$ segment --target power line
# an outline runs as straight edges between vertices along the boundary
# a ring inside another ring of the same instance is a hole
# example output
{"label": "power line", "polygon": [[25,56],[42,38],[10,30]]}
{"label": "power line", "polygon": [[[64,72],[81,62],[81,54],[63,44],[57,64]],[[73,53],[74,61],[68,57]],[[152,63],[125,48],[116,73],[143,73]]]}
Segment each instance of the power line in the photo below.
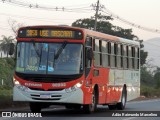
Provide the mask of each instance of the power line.
{"label": "power line", "polygon": [[[62,19],[53,19],[47,18],[49,19],[37,17],[31,17],[19,15],[14,14],[0,13],[0,15],[11,17],[22,18],[23,19],[27,19],[25,18],[32,20],[36,20],[48,22],[52,22],[53,24],[53,21],[57,20],[59,20],[57,21],[62,20]],[[74,20],[72,19],[63,19],[64,20]]]}
{"label": "power line", "polygon": [[155,33],[160,33],[160,30],[151,28],[145,27],[141,25],[139,25],[135,23],[129,21],[120,17],[109,10],[107,9],[104,10],[106,11],[102,10],[102,12],[120,21],[133,27],[147,31]]}
{"label": "power line", "polygon": [[81,7],[75,8],[70,8],[60,7],[62,8],[53,6],[50,7],[48,6],[45,6],[37,4],[32,4],[28,3],[15,0],[2,0],[1,2],[9,4],[16,6],[30,8],[36,9],[40,9],[50,11],[56,11],[71,12],[86,13],[88,13],[92,10],[90,6]]}
{"label": "power line", "polygon": [[[87,6],[75,8],[76,7],[72,8],[63,8],[65,7],[60,8],[53,6],[55,7],[51,6],[51,7],[40,5],[36,3],[37,4],[32,4],[28,3],[15,0],[1,0],[1,2],[11,4],[15,6],[25,7],[30,8],[39,9],[51,11],[59,11],[70,12],[85,13],[89,13],[94,9],[89,9],[91,8]],[[160,33],[160,30],[146,27],[136,24],[120,17],[109,10],[107,9],[106,8],[104,12],[104,10],[100,10],[104,13],[114,18],[115,18],[120,21],[133,27],[137,27],[136,28],[151,32],[158,33]],[[99,4],[99,0],[97,1],[97,5],[93,5],[91,6],[96,8],[95,21],[95,29],[96,31],[96,27],[97,19],[96,21],[98,13],[98,11],[103,7]]]}

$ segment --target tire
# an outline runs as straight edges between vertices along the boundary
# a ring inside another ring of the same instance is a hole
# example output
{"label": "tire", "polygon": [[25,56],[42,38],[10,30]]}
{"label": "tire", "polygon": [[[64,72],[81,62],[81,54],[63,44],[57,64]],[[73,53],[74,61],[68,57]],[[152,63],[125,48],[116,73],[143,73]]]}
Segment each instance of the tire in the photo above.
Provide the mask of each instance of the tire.
{"label": "tire", "polygon": [[97,100],[98,95],[97,97],[94,90],[94,92],[92,94],[92,104],[84,105],[83,108],[85,113],[91,113],[95,111],[96,111],[97,107],[98,98]]}
{"label": "tire", "polygon": [[109,110],[115,110],[116,109],[116,105],[108,105]]}
{"label": "tire", "polygon": [[73,109],[77,110],[81,109],[81,105],[73,105]]}
{"label": "tire", "polygon": [[119,103],[117,103],[117,109],[120,110],[124,110],[126,105],[127,97],[127,92],[125,88],[123,88],[121,99],[121,102]]}
{"label": "tire", "polygon": [[72,109],[72,106],[70,105],[65,105],[65,108],[68,109]]}
{"label": "tire", "polygon": [[36,113],[40,113],[41,111],[41,105],[38,103],[30,103],[30,108],[31,112]]}

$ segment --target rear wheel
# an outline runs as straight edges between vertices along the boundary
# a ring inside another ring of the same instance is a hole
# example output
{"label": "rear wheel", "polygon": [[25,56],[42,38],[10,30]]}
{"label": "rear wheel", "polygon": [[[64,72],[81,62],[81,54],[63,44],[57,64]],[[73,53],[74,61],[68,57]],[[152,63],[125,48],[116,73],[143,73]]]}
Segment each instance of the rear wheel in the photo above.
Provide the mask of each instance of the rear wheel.
{"label": "rear wheel", "polygon": [[121,102],[119,103],[117,103],[117,108],[118,110],[122,110],[125,109],[127,98],[127,92],[125,88],[123,88],[121,99]]}
{"label": "rear wheel", "polygon": [[95,90],[92,94],[92,104],[84,105],[83,108],[85,112],[86,113],[90,113],[94,112],[97,108],[97,97],[95,93]]}
{"label": "rear wheel", "polygon": [[30,108],[31,112],[36,113],[40,113],[41,111],[41,105],[38,103],[32,103],[34,102],[30,103]]}

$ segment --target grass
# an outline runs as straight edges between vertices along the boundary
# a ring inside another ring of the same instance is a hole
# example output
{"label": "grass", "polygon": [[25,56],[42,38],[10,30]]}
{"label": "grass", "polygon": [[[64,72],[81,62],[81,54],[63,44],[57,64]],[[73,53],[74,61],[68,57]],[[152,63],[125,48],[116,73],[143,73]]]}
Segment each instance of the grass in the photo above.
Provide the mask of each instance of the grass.
{"label": "grass", "polygon": [[9,108],[15,107],[13,108],[18,107],[23,107],[28,106],[28,104],[23,102],[14,102],[13,100],[13,96],[12,91],[13,93],[12,89],[8,89],[0,87],[0,109]]}
{"label": "grass", "polygon": [[12,106],[13,102],[12,97],[12,90],[10,89],[2,89],[1,87],[0,92],[0,105],[1,103],[0,108],[4,108],[8,106]]}
{"label": "grass", "polygon": [[160,97],[160,88],[158,89],[154,87],[152,87],[145,85],[141,85],[141,95],[145,96],[146,97]]}

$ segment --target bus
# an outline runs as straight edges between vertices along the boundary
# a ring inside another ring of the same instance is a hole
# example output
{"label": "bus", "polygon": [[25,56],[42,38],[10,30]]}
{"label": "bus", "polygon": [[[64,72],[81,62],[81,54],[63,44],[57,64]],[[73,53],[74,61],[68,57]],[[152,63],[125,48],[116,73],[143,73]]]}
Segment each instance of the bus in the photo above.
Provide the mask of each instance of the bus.
{"label": "bus", "polygon": [[[30,110],[33,112],[41,112],[42,108],[48,107],[51,105],[64,105],[68,109],[81,109],[88,113],[92,113],[97,109],[97,105],[108,105],[108,109],[117,109],[122,110],[125,108],[126,102],[136,98],[140,95],[140,44],[139,42],[110,35],[82,28],[65,26],[27,26],[19,29],[17,34],[16,57],[16,65],[13,80],[14,85],[13,90],[13,101],[29,102]],[[14,52],[11,49],[11,54]]]}

